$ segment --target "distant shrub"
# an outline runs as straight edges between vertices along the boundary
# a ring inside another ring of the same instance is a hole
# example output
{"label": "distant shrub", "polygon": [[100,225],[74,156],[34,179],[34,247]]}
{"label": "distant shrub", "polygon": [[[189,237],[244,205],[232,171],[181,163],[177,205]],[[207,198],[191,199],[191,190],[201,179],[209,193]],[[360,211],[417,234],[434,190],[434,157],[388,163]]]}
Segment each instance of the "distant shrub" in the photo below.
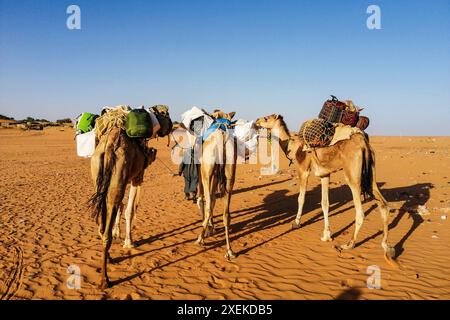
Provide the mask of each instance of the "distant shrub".
{"label": "distant shrub", "polygon": [[56,123],[59,124],[63,124],[70,123],[71,125],[72,121],[71,118],[66,118],[62,119],[56,120]]}
{"label": "distant shrub", "polygon": [[8,117],[0,114],[0,120],[14,120],[14,118],[12,117]]}

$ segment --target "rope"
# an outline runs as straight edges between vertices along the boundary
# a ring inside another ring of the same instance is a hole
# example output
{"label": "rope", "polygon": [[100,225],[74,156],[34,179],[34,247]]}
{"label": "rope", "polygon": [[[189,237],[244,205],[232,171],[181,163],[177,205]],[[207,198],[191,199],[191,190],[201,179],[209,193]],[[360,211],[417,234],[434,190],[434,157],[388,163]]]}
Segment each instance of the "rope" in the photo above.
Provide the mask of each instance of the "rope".
{"label": "rope", "polygon": [[169,172],[173,174],[171,175],[175,175],[178,176],[178,174],[177,174],[164,163],[161,159],[157,157],[156,159],[160,161],[166,169],[168,169]]}

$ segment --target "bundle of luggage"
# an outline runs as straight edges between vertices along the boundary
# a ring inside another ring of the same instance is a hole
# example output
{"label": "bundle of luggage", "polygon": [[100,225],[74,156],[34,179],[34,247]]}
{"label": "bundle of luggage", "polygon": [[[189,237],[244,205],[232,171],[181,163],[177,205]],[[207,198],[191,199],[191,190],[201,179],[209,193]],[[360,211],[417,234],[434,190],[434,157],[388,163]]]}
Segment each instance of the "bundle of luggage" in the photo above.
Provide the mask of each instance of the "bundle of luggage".
{"label": "bundle of luggage", "polygon": [[363,131],[369,126],[369,118],[360,115],[360,112],[364,109],[356,107],[351,100],[346,100],[345,102],[339,101],[336,97],[332,95],[330,100],[325,101],[317,119],[309,120],[302,124],[299,134],[301,139],[304,141],[306,147],[313,148],[329,146],[335,134],[335,130],[337,126],[343,126],[343,125],[357,128]]}
{"label": "bundle of luggage", "polygon": [[357,127],[364,131],[368,127],[369,123],[369,118],[364,116],[360,116],[360,113],[363,109],[355,106],[351,100],[346,100],[345,102],[339,101],[336,97],[332,95],[330,99],[325,102],[319,114],[318,118],[326,121],[332,123],[341,123],[345,125],[349,125],[352,127]]}
{"label": "bundle of luggage", "polygon": [[[202,140],[206,138],[213,130],[219,128],[220,124],[205,110],[194,106],[181,115],[181,121],[183,127],[187,129],[189,133]],[[254,154],[256,154],[258,141],[258,136],[257,129],[256,131],[254,121],[247,121],[243,119],[240,119],[232,123],[233,130],[231,132],[236,138],[238,143],[237,146],[238,157],[247,159]]]}
{"label": "bundle of luggage", "polygon": [[144,107],[133,109],[126,105],[122,105],[115,107],[104,107],[100,116],[95,114],[84,112],[77,120],[77,134],[76,138],[77,142],[77,154],[81,157],[91,157],[95,150],[96,142],[113,127],[119,128],[125,131],[128,137],[139,139],[147,139],[155,137],[160,127],[159,122],[154,113],[154,109],[163,112],[168,112],[168,107],[164,105],[158,105],[146,110]]}

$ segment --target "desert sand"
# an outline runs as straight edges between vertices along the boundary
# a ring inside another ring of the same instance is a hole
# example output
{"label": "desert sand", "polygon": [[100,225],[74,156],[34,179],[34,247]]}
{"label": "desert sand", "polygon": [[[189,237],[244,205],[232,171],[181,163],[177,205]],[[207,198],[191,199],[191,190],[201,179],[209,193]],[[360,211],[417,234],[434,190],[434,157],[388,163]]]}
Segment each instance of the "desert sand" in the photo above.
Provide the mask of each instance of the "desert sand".
{"label": "desert sand", "polygon": [[[330,219],[333,242],[320,242],[323,224],[320,206],[320,187],[318,178],[310,178],[301,229],[291,231],[290,225],[297,211],[298,186],[295,172],[283,156],[279,175],[260,176],[260,165],[240,165],[231,206],[232,214],[231,232],[233,249],[239,256],[230,262],[225,259],[224,238],[221,222],[222,204],[218,201],[215,212],[219,232],[206,240],[206,247],[199,247],[194,242],[200,230],[200,216],[196,205],[183,199],[183,178],[171,176],[178,169],[170,160],[170,149],[166,147],[166,139],[150,142],[158,151],[158,160],[146,171],[141,203],[134,221],[133,234],[138,247],[124,250],[121,242],[115,242],[110,250],[113,262],[108,265],[109,275],[115,286],[104,291],[99,290],[101,247],[95,222],[90,219],[86,202],[94,190],[89,174],[90,160],[77,157],[73,129],[47,128],[43,132],[0,129],[0,297],[4,299],[355,299],[450,299],[450,137],[371,137],[371,143],[376,152],[377,179],[385,196],[393,209],[390,218],[390,243],[396,247],[401,269],[395,269],[384,260],[381,245],[381,218],[372,201],[365,203],[366,217],[355,249],[339,254],[333,246],[347,241],[353,232],[354,212],[350,190],[344,183],[342,172],[333,174],[330,193]],[[81,273],[80,289],[72,289],[67,286],[68,266],[77,266]],[[380,269],[381,289],[368,289],[368,266],[376,266]],[[430,214],[418,215],[417,205],[425,205]]]}

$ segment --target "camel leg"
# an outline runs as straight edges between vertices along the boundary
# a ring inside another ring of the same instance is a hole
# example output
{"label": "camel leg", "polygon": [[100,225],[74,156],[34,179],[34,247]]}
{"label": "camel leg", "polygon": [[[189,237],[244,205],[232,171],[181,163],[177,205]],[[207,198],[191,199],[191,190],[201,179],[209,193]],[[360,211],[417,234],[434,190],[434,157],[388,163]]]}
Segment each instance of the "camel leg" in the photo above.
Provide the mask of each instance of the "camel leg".
{"label": "camel leg", "polygon": [[103,226],[101,221],[98,226],[98,237],[101,238],[99,239],[103,241],[103,235],[104,231]]}
{"label": "camel leg", "polygon": [[217,185],[218,181],[217,177],[213,174],[212,178],[211,187],[211,194],[210,192],[211,200],[211,212],[212,212],[205,235],[205,237],[207,237],[214,234],[215,232],[214,221],[214,210],[217,198],[215,190],[217,190]]}
{"label": "camel leg", "polygon": [[107,263],[109,259],[109,250],[111,246],[112,242],[112,222],[115,218],[115,216],[117,209],[111,201],[108,201],[107,206],[107,215],[105,223],[105,228],[104,233],[102,237],[103,241],[103,251],[102,262],[101,279],[100,288],[103,289],[109,288],[111,284],[108,277],[107,272]]}
{"label": "camel leg", "polygon": [[362,225],[364,220],[364,212],[362,207],[361,196],[361,189],[360,184],[353,183],[349,183],[351,190],[353,198],[355,210],[356,211],[355,220],[355,228],[353,238],[346,244],[339,247],[340,249],[345,250],[354,248],[355,243],[357,238],[357,236]]}
{"label": "camel leg", "polygon": [[395,248],[389,245],[388,241],[388,237],[389,209],[387,202],[382,195],[374,179],[373,180],[373,184],[372,188],[374,197],[377,201],[383,224],[383,236],[381,245],[384,251],[386,258],[389,259],[394,258],[396,254],[395,252]]}
{"label": "camel leg", "polygon": [[230,207],[230,203],[234,181],[234,176],[233,172],[235,172],[235,164],[231,165],[227,165],[226,170],[228,171],[227,178],[226,188],[224,198],[224,205],[223,220],[225,231],[226,243],[227,249],[225,257],[229,260],[235,258],[236,256],[232,250],[230,241],[229,236],[229,227],[231,222]]}
{"label": "camel leg", "polygon": [[131,233],[131,227],[133,216],[134,218],[135,211],[137,208],[137,202],[138,194],[140,190],[140,186],[136,185],[135,186],[132,182],[130,189],[129,198],[127,206],[125,213],[126,225],[126,232],[125,239],[123,247],[126,248],[131,248],[135,247],[135,246],[132,240]]}
{"label": "camel leg", "polygon": [[113,239],[120,239],[121,235],[121,231],[120,224],[121,213],[123,212],[123,203],[120,203],[117,213],[113,229],[112,233]]}
{"label": "camel leg", "polygon": [[298,199],[298,211],[295,219],[292,224],[292,229],[296,229],[300,228],[301,224],[300,223],[304,204],[305,198],[308,179],[310,171],[306,170],[299,173],[300,185],[300,189]]}
{"label": "camel leg", "polygon": [[[102,154],[94,154],[94,155],[91,159],[91,176],[93,181],[94,189],[95,191],[97,188],[97,180],[99,176],[103,174],[101,171],[103,160],[104,162],[104,153],[100,153]],[[99,222],[98,229],[98,235],[101,240],[103,240],[104,226],[103,220],[101,217]]]}
{"label": "camel leg", "polygon": [[323,213],[324,219],[324,225],[323,236],[321,237],[321,241],[332,241],[328,215],[329,211],[329,186],[330,176],[325,177],[321,178],[321,188],[322,192],[321,201],[321,205]]}
{"label": "camel leg", "polygon": [[202,221],[203,221],[205,217],[204,204],[204,195],[200,169],[199,170],[199,178],[197,199],[197,205],[200,211]]}
{"label": "camel leg", "polygon": [[[200,234],[197,239],[196,243],[200,245],[204,245],[204,240],[206,231],[212,214],[211,205],[211,189],[210,187],[211,183],[211,179],[214,169],[214,164],[205,163],[201,165],[202,171],[202,185],[203,183],[204,209],[205,215],[202,224],[202,229]],[[215,192],[215,190],[212,191]]]}

